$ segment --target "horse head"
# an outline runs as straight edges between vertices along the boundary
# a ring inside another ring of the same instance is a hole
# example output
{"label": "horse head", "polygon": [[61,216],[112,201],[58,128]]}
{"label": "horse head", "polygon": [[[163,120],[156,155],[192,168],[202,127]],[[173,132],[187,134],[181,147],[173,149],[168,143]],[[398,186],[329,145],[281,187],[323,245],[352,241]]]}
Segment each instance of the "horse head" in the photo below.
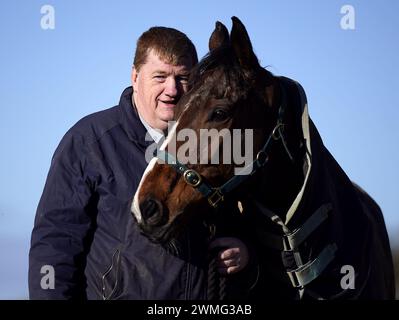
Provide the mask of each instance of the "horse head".
{"label": "horse head", "polygon": [[[280,189],[288,190],[277,177],[285,165],[289,165],[298,152],[297,136],[297,118],[286,106],[290,93],[282,88],[281,79],[260,66],[245,27],[238,18],[233,17],[231,34],[222,23],[216,22],[215,29],[209,39],[209,52],[194,69],[190,76],[190,89],[182,98],[177,106],[177,120],[160,149],[157,157],[152,159],[144,173],[132,205],[132,211],[144,233],[155,241],[164,242],[173,237],[190,221],[201,219],[212,213],[211,207],[219,206],[222,201],[238,200],[250,190],[254,192],[255,180],[261,179],[254,169],[264,170],[266,161],[271,180],[263,181],[263,188],[272,188],[277,196],[270,199],[281,207],[281,201],[288,202],[286,193],[278,194]],[[270,143],[280,139],[282,143]],[[217,188],[224,185],[226,190]],[[245,158],[241,155],[245,149]]]}

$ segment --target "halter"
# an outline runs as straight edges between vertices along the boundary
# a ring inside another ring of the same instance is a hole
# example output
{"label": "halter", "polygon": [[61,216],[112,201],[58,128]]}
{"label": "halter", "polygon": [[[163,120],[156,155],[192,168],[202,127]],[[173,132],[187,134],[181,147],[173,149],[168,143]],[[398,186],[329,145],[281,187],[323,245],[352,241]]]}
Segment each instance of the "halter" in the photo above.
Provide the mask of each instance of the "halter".
{"label": "halter", "polygon": [[252,168],[251,172],[249,174],[241,175],[236,175],[231,178],[221,186],[217,187],[211,187],[198,172],[181,163],[172,155],[164,150],[155,150],[154,156],[168,164],[183,176],[184,181],[189,185],[200,192],[207,199],[209,204],[214,208],[217,208],[220,203],[224,201],[225,196],[252,176],[269,161],[269,153],[272,146],[276,141],[280,140],[291,161],[293,161],[293,158],[288,148],[281,129],[286,125],[283,122],[283,117],[286,106],[286,96],[284,88],[280,85],[282,96],[282,100],[279,109],[277,122],[267,139],[262,149],[258,152],[255,160],[243,169],[245,172]]}

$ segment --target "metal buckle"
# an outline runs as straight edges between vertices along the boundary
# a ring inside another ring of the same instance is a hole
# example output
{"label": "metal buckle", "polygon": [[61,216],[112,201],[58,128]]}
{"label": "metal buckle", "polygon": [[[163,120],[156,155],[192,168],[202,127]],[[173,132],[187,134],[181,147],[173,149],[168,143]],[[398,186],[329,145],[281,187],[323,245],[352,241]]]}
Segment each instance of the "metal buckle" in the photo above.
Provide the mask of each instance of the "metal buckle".
{"label": "metal buckle", "polygon": [[256,159],[260,166],[266,165],[264,164],[267,162],[268,158],[268,156],[265,151],[261,150],[262,151],[259,151],[256,157]]}
{"label": "metal buckle", "polygon": [[[275,141],[283,137],[282,136],[280,129],[282,127],[284,127],[284,124],[280,122],[275,126],[275,127],[272,132],[272,137]],[[276,134],[278,131],[278,137]]]}
{"label": "metal buckle", "polygon": [[183,177],[186,183],[195,188],[196,187],[200,184],[201,184],[202,180],[201,176],[194,170],[190,169],[188,169],[183,173]]}
{"label": "metal buckle", "polygon": [[289,277],[291,281],[293,286],[298,288],[302,288],[319,277],[322,273],[335,257],[335,253],[337,249],[337,245],[334,243],[327,245],[318,255],[317,257],[303,264],[300,258],[300,261],[296,261],[298,267],[294,270],[287,271]]}
{"label": "metal buckle", "polygon": [[215,189],[213,193],[208,197],[208,201],[211,206],[215,208],[216,208],[219,202],[224,200],[224,198],[223,194],[220,193],[219,189]]}
{"label": "metal buckle", "polygon": [[303,287],[300,282],[295,270],[293,271],[287,271],[287,274],[290,280],[293,287],[296,288],[303,288]]}
{"label": "metal buckle", "polygon": [[[283,250],[283,251],[291,254],[294,259],[296,267],[292,270],[285,272],[287,273],[292,284],[294,288],[299,288],[303,287],[302,283],[299,278],[297,272],[304,268],[307,264],[303,264],[303,260],[302,259],[301,254],[299,251],[292,249],[288,250]],[[288,236],[287,238],[285,234],[283,237],[284,241],[289,243]]]}

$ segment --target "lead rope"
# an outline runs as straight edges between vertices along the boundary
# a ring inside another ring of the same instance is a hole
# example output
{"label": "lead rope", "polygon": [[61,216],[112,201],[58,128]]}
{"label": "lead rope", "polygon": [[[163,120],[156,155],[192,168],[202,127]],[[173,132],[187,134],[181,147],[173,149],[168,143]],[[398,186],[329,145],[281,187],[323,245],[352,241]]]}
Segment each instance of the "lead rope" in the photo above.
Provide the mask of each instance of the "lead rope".
{"label": "lead rope", "polygon": [[[226,284],[227,280],[225,276],[220,275],[218,271],[217,260],[217,254],[219,249],[217,248],[208,251],[208,263],[207,296],[208,300],[216,301],[219,300],[226,300]],[[209,230],[209,242],[215,238],[216,231],[216,227],[213,223],[208,226]]]}

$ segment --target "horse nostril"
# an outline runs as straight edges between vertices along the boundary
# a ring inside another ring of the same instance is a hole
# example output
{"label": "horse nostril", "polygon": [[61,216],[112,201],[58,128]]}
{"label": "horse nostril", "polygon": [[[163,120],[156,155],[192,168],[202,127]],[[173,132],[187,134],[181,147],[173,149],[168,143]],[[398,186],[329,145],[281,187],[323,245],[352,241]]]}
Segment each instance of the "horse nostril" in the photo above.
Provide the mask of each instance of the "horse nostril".
{"label": "horse nostril", "polygon": [[146,220],[157,213],[159,210],[159,208],[157,204],[154,200],[150,199],[146,199],[140,206],[140,210],[142,213],[144,219]]}
{"label": "horse nostril", "polygon": [[144,200],[140,206],[140,210],[142,214],[142,217],[145,223],[149,225],[156,226],[164,223],[165,221],[166,216],[165,216],[162,204],[158,201],[150,198],[145,200]]}

